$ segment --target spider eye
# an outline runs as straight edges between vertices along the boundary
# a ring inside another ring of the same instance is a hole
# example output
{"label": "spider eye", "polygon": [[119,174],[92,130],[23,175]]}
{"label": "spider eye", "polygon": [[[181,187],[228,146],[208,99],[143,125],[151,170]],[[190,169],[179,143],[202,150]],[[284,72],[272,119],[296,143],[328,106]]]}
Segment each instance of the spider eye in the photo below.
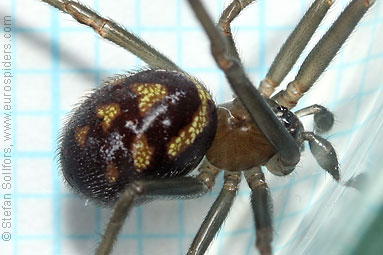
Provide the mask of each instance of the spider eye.
{"label": "spider eye", "polygon": [[128,77],[122,76],[95,90],[74,112],[64,129],[61,143],[60,158],[64,176],[70,185],[75,189],[86,196],[104,202],[109,202],[115,200],[126,185],[137,179],[144,177],[160,178],[183,175],[195,168],[206,152],[215,136],[217,122],[216,109],[209,93],[201,84],[194,79],[181,73],[161,70],[146,70]]}
{"label": "spider eye", "polygon": [[277,116],[280,121],[282,122],[285,127],[294,138],[295,139],[296,139],[298,134],[303,128],[299,120],[294,113],[293,113],[287,108],[283,106],[279,105],[275,106],[271,104],[273,110]]}

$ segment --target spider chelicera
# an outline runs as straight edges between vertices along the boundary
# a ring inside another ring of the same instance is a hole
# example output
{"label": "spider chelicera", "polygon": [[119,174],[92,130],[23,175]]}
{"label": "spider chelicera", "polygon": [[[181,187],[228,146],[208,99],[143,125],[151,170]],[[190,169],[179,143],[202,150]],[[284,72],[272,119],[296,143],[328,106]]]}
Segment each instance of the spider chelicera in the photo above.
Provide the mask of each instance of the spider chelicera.
{"label": "spider chelicera", "polygon": [[[225,75],[236,95],[234,99],[216,107],[209,93],[199,81],[179,68],[176,64],[134,35],[112,21],[102,17],[76,1],[42,0],[71,15],[79,22],[91,27],[103,37],[130,51],[148,64],[150,68],[128,75],[117,76],[93,92],[73,112],[63,131],[60,146],[60,160],[64,177],[70,186],[84,196],[104,205],[114,205],[114,210],[96,254],[110,254],[119,232],[129,212],[134,205],[160,198],[191,199],[201,196],[211,190],[218,172],[224,171],[224,183],[221,192],[209,211],[189,249],[188,254],[204,254],[224,221],[234,200],[243,172],[251,192],[251,203],[256,227],[256,246],[262,255],[272,254],[272,224],[271,199],[261,166],[265,165],[269,171],[276,175],[283,176],[292,173],[300,158],[300,147],[304,141],[308,141],[312,153],[319,165],[338,182],[340,178],[337,156],[334,149],[328,141],[316,134],[328,131],[334,124],[334,115],[323,106],[313,105],[292,113],[291,109],[320,76],[364,14],[375,1],[353,0],[307,57],[294,80],[285,89],[274,95],[274,91],[292,67],[331,6],[332,0],[316,0],[280,50],[269,71],[257,90],[246,76],[232,36],[230,25],[240,12],[255,0],[235,0],[225,9],[216,26],[212,21],[200,1],[188,0],[191,6],[209,38],[214,59]],[[315,132],[305,132],[298,117],[314,114]],[[199,165],[199,173],[196,177],[186,175]]]}

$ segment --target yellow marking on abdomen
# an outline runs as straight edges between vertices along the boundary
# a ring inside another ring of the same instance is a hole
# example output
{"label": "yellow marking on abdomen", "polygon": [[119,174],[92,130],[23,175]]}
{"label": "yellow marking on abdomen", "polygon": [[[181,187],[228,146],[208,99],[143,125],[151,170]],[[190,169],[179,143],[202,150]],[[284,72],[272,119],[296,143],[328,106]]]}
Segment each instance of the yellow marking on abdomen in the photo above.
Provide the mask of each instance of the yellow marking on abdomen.
{"label": "yellow marking on abdomen", "polygon": [[109,163],[106,170],[106,174],[105,175],[108,181],[109,182],[111,183],[116,182],[120,175],[120,173],[118,169],[112,161],[111,163]]}
{"label": "yellow marking on abdomen", "polygon": [[80,147],[84,147],[84,146],[86,142],[87,135],[89,131],[90,127],[87,125],[76,129],[75,134],[75,136],[76,140]]}
{"label": "yellow marking on abdomen", "polygon": [[131,88],[133,91],[138,97],[138,105],[141,115],[143,115],[147,112],[152,108],[154,104],[161,101],[167,94],[168,93],[165,85],[154,83],[139,83],[137,84],[133,84],[132,83]]}
{"label": "yellow marking on abdomen", "polygon": [[132,146],[132,151],[134,163],[135,166],[137,171],[142,171],[146,169],[151,164],[152,156],[154,152],[154,148],[150,147],[148,143],[147,139],[145,135],[140,135],[135,137]]}
{"label": "yellow marking on abdomen", "polygon": [[110,103],[112,104],[108,104],[100,106],[97,110],[97,116],[101,118],[103,118],[103,122],[101,124],[103,128],[104,132],[108,132],[107,131],[110,127],[112,125],[112,121],[120,114],[120,108],[119,104],[115,103]]}
{"label": "yellow marking on abdomen", "polygon": [[195,85],[196,85],[201,102],[201,104],[193,118],[192,122],[187,126],[180,131],[178,136],[172,138],[172,139],[168,145],[168,154],[171,158],[176,156],[183,151],[189,146],[194,143],[195,140],[198,135],[203,132],[204,128],[208,125],[208,114],[207,110],[208,106],[208,101],[210,101],[211,97],[207,90],[195,81],[194,80]]}

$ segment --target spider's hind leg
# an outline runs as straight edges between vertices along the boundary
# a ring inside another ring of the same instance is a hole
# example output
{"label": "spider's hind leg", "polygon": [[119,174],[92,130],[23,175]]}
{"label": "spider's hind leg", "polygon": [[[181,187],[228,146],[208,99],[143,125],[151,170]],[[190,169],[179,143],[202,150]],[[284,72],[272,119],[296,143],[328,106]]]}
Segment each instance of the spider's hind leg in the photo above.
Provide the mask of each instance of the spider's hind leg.
{"label": "spider's hind leg", "polygon": [[101,37],[110,41],[131,52],[145,62],[152,68],[158,68],[172,70],[183,71],[169,59],[144,41],[118,24],[113,21],[100,16],[96,12],[76,1],[64,0],[61,1],[57,0],[41,0],[70,15],[80,23],[90,27],[101,36]]}
{"label": "spider's hind leg", "polygon": [[232,205],[238,190],[241,178],[241,172],[232,172],[226,171],[224,183],[221,191],[219,195],[210,209],[192,243],[188,251],[187,255],[203,255],[206,251],[215,236],[221,227],[227,216]]}
{"label": "spider's hind leg", "polygon": [[190,199],[199,197],[208,192],[214,184],[216,176],[220,171],[205,160],[200,169],[200,174],[196,177],[179,177],[167,179],[145,180],[136,181],[128,186],[117,201],[112,215],[96,252],[97,255],[107,255],[111,254],[114,245],[125,220],[136,201],[142,201],[160,199]]}
{"label": "spider's hind leg", "polygon": [[272,217],[273,216],[272,209],[272,201],[269,189],[267,184],[263,173],[260,167],[256,167],[252,169],[245,172],[245,177],[251,190],[251,204],[253,212],[256,230],[256,245],[261,254],[262,255],[271,255],[272,253],[273,228]]}

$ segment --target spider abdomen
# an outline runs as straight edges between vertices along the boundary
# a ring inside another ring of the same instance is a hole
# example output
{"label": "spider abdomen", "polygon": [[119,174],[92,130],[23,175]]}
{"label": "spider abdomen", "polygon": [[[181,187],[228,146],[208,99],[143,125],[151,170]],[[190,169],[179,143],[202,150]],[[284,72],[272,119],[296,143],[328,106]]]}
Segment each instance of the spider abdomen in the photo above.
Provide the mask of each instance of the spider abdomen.
{"label": "spider abdomen", "polygon": [[73,188],[87,197],[105,203],[114,201],[125,187],[133,181],[142,178],[155,178],[172,177],[186,174],[196,167],[206,152],[215,136],[217,121],[215,105],[206,89],[195,80],[179,72],[159,70],[146,70],[130,76],[122,76],[94,91],[74,112],[64,129],[61,143],[60,158],[63,173],[66,180]]}

